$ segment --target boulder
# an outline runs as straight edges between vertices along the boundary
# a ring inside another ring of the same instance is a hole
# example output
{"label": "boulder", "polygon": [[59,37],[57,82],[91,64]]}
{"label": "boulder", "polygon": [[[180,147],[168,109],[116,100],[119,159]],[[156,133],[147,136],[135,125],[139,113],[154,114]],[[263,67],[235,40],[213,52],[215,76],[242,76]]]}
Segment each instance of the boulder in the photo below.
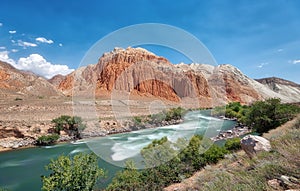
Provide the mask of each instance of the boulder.
{"label": "boulder", "polygon": [[266,139],[260,136],[250,135],[248,135],[243,138],[242,138],[240,142],[241,144],[242,149],[251,157],[252,157],[257,153],[261,151],[269,151],[271,150],[271,146],[269,141]]}

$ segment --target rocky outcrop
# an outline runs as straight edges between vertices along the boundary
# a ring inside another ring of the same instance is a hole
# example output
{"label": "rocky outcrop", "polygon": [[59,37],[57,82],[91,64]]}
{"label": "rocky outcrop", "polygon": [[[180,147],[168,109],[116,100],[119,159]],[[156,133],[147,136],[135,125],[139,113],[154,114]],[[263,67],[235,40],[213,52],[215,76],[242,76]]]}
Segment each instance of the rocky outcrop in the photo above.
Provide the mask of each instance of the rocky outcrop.
{"label": "rocky outcrop", "polygon": [[0,98],[15,97],[26,97],[28,96],[33,97],[31,96],[39,97],[41,96],[46,97],[61,96],[62,94],[52,85],[45,79],[32,73],[21,71],[16,69],[9,64],[0,61]]}
{"label": "rocky outcrop", "polygon": [[300,85],[290,81],[274,77],[269,78],[257,79],[255,80],[262,84],[266,87],[275,92],[285,97],[284,100],[288,99],[290,103],[291,102],[299,102],[300,98]]}
{"label": "rocky outcrop", "polygon": [[[211,107],[229,102],[236,101],[246,104],[259,100],[276,97],[280,98],[283,102],[293,102],[300,101],[300,91],[296,85],[289,83],[283,83],[276,89],[270,87],[270,85],[265,85],[248,77],[235,67],[227,64],[216,66],[201,64],[182,64],[175,65],[171,63],[166,59],[141,48],[129,48],[124,49],[122,48],[116,48],[111,52],[103,54],[96,65],[89,65],[80,68],[65,77],[57,86],[65,95],[72,95],[73,92],[77,96],[93,97],[94,95],[99,96],[109,96],[115,92],[120,92],[147,97],[151,96],[176,102],[181,102],[187,98],[192,98],[195,107]],[[264,81],[269,84],[269,79]],[[199,101],[199,105],[195,103]]]}
{"label": "rocky outcrop", "polygon": [[66,77],[60,74],[53,76],[52,78],[47,81],[49,82],[56,87],[60,85],[58,84],[62,83],[60,82],[63,81],[65,78]]}
{"label": "rocky outcrop", "polygon": [[[172,64],[167,59],[155,55],[147,50],[140,48],[129,48],[126,49],[116,48],[112,52],[103,54],[97,65],[90,65],[79,69],[69,75],[59,84],[58,88],[66,93],[70,93],[70,90],[74,88],[75,94],[84,95],[84,92],[94,91],[99,96],[108,93],[123,91],[132,94],[144,96],[153,96],[164,99],[177,102],[185,97],[189,97],[198,98],[196,97],[206,98],[210,97],[210,93],[207,81],[201,73],[196,73],[193,71],[184,71]],[[207,103],[207,100],[203,100],[203,103]]]}
{"label": "rocky outcrop", "polygon": [[271,150],[271,146],[269,141],[266,139],[262,137],[253,135],[248,135],[243,138],[242,138],[240,142],[241,144],[242,149],[246,152],[248,156],[253,157],[258,153],[262,151],[269,151]]}

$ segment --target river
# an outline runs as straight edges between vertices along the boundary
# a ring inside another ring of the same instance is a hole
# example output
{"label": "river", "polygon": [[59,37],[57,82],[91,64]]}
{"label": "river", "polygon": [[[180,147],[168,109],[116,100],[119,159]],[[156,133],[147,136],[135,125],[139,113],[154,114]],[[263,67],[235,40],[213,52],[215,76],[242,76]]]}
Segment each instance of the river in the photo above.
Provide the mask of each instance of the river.
{"label": "river", "polygon": [[81,140],[74,143],[67,143],[50,146],[29,148],[16,150],[0,153],[0,187],[4,187],[14,191],[23,191],[25,190],[36,191],[40,190],[42,185],[40,176],[50,173],[45,170],[45,165],[49,164],[50,160],[56,158],[62,154],[69,155],[73,155],[80,152],[90,152],[91,150],[101,157],[99,161],[99,166],[108,172],[106,179],[99,182],[97,187],[103,188],[110,183],[111,179],[115,174],[119,170],[126,160],[130,159],[136,161],[138,167],[143,167],[138,165],[142,159],[139,152],[142,148],[149,144],[152,140],[161,138],[167,136],[170,141],[175,141],[180,137],[188,139],[195,134],[204,134],[209,137],[216,135],[221,129],[224,130],[231,129],[235,125],[234,121],[221,120],[210,116],[210,110],[204,111],[195,111],[187,113],[182,124],[148,129],[121,134],[117,134],[99,138]]}

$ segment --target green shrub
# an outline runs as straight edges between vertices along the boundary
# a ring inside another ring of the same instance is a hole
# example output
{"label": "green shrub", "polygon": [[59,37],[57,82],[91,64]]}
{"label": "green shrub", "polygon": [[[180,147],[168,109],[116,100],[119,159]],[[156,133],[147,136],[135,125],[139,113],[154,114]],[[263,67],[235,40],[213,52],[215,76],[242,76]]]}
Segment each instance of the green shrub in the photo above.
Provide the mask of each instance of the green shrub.
{"label": "green shrub", "polygon": [[245,121],[247,125],[253,128],[253,130],[261,134],[267,132],[271,129],[273,129],[290,120],[295,116],[295,114],[300,112],[300,111],[299,107],[294,105],[288,104],[282,104],[280,103],[280,99],[272,98],[274,99],[269,99],[265,101],[258,101],[253,104],[246,115],[246,119]]}
{"label": "green shrub", "polygon": [[205,162],[208,164],[214,164],[218,162],[219,160],[224,158],[225,154],[228,154],[228,152],[224,147],[220,147],[214,144],[203,154],[202,153],[202,157],[203,157]]}
{"label": "green shrub", "polygon": [[165,119],[166,121],[175,120],[182,119],[183,115],[187,112],[186,110],[180,107],[176,107],[178,108],[173,108],[167,111],[165,115]]}
{"label": "green shrub", "polygon": [[225,149],[227,149],[229,151],[233,151],[240,150],[241,148],[240,140],[242,140],[238,137],[234,138],[233,138],[226,140],[225,145]]}
{"label": "green shrub", "polygon": [[67,135],[73,136],[76,138],[80,138],[80,132],[86,128],[86,127],[82,122],[82,121],[81,117],[76,116],[70,117],[72,116],[63,115],[59,117],[52,120],[52,124],[53,122],[55,125],[54,129],[57,134],[58,134],[63,130],[67,132],[69,134]]}
{"label": "green shrub", "polygon": [[140,125],[142,122],[142,118],[139,116],[135,116],[134,115],[133,120],[135,124],[136,125]]}
{"label": "green shrub", "polygon": [[44,146],[53,144],[59,139],[59,135],[57,134],[54,134],[50,135],[46,135],[39,137],[36,141],[36,145]]}
{"label": "green shrub", "polygon": [[17,97],[16,96],[15,101],[24,100],[22,98]]}
{"label": "green shrub", "polygon": [[43,184],[42,189],[44,191],[62,190],[67,191],[91,191],[96,183],[99,177],[103,177],[104,173],[103,169],[99,168],[98,163],[98,159],[96,155],[92,153],[93,154],[81,154],[76,155],[72,158],[63,155],[59,157],[55,160],[52,160],[49,165],[46,166],[46,170],[52,171],[49,176],[42,176],[42,180]]}

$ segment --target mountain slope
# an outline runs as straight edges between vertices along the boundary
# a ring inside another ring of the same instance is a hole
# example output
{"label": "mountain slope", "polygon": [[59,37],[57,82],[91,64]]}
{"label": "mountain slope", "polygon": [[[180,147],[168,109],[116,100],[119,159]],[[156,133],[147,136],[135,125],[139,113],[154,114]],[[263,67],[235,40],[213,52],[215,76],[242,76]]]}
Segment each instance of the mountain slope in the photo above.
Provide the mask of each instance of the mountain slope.
{"label": "mountain slope", "polygon": [[142,48],[129,48],[126,49],[116,48],[111,52],[103,54],[96,65],[90,65],[82,67],[65,77],[56,87],[67,95],[71,95],[73,89],[76,96],[85,96],[90,97],[95,96],[109,96],[117,92],[130,93],[130,95],[136,95],[149,97],[153,96],[159,98],[177,102],[182,102],[188,98],[192,98],[194,103],[197,98],[201,107],[212,107],[221,103],[234,101],[238,101],[246,104],[258,100],[275,97],[281,98],[285,102],[291,102],[300,101],[300,95],[296,89],[289,84],[285,84],[285,91],[277,91],[248,77],[236,68],[228,64],[224,65],[214,66],[202,64],[183,64],[174,65],[164,58],[156,55]]}
{"label": "mountain slope", "polygon": [[0,98],[17,97],[35,96],[37,97],[41,96],[45,97],[58,96],[62,95],[56,88],[45,79],[34,74],[29,72],[26,72],[18,70],[9,64],[4,62],[0,62]]}
{"label": "mountain slope", "polygon": [[156,97],[176,102],[178,102],[183,98],[187,97],[199,99],[203,105],[209,106],[210,100],[210,93],[206,78],[200,73],[196,73],[192,71],[183,72],[181,69],[177,68],[166,59],[155,55],[147,50],[140,48],[129,48],[125,49],[119,48],[115,48],[112,52],[104,54],[96,65],[91,65],[80,68],[69,75],[59,84],[58,89],[62,90],[65,94],[71,94],[73,87],[76,95],[83,95],[87,96],[91,95],[91,92],[95,92],[97,96],[120,92],[126,92],[135,95],[150,97]]}
{"label": "mountain slope", "polygon": [[273,91],[280,94],[281,95],[290,99],[290,101],[299,102],[300,98],[300,85],[290,81],[279,78],[273,77],[269,77],[271,78],[256,79],[256,81],[257,81],[264,85]]}

